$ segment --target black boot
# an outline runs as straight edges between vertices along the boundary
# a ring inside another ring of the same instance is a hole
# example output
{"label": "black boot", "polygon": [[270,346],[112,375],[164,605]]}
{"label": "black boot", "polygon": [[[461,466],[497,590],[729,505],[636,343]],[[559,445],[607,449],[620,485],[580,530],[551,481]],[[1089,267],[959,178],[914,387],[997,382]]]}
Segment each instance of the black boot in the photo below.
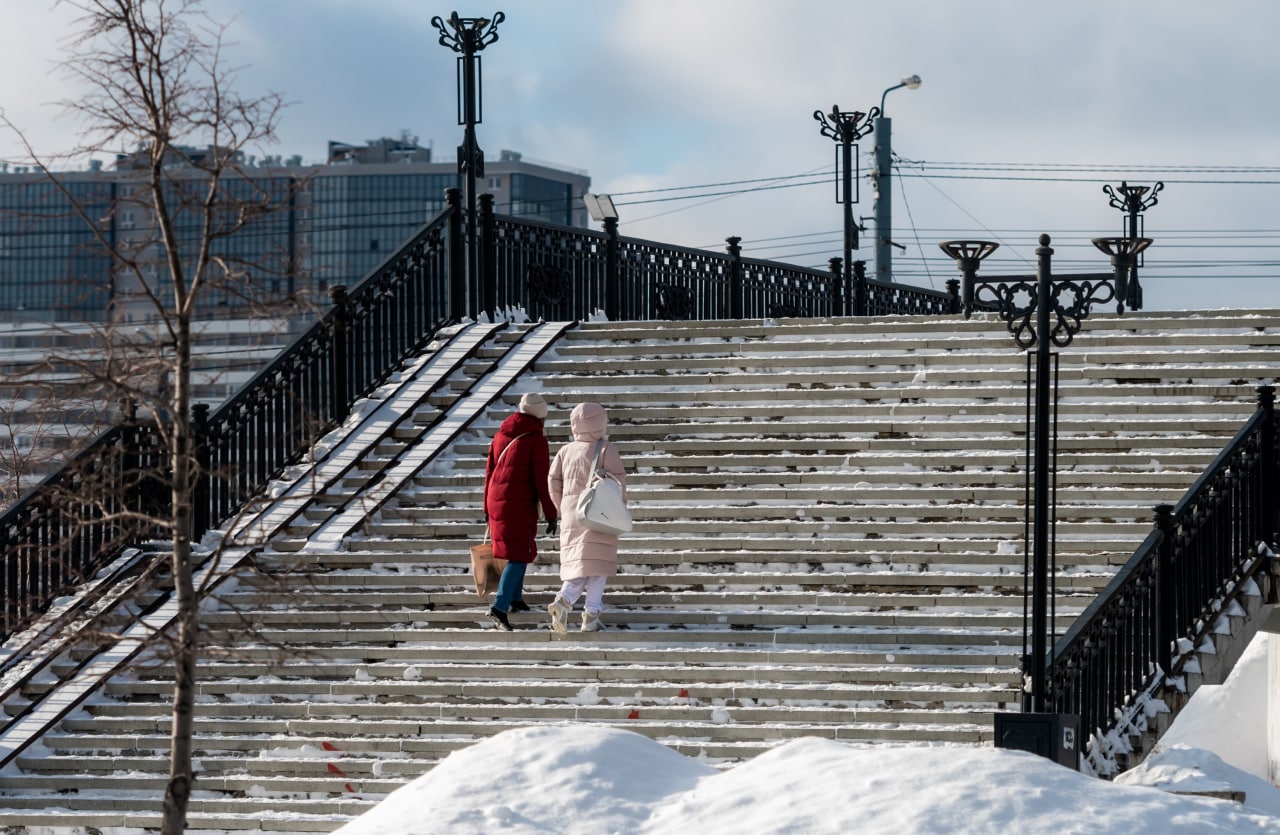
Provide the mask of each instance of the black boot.
{"label": "black boot", "polygon": [[530,606],[522,599],[513,601],[510,606],[510,613],[525,612],[530,612]]}
{"label": "black boot", "polygon": [[501,630],[511,632],[513,628],[508,619],[508,614],[494,608],[490,608],[487,619],[493,623],[495,627]]}

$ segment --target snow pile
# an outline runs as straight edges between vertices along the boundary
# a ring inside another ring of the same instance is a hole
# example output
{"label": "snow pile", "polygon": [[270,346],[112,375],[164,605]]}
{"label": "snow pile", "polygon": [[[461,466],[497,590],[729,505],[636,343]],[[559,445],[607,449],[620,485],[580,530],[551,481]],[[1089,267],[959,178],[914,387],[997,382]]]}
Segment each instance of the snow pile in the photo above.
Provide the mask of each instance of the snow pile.
{"label": "snow pile", "polygon": [[652,835],[686,831],[705,835],[755,833],[898,835],[905,833],[1077,833],[1127,835],[1142,832],[1198,834],[1280,831],[1280,820],[1228,801],[1172,795],[1154,788],[1119,785],[1091,778],[1025,752],[985,748],[911,747],[856,747],[831,740],[808,738],[794,740],[724,772],[675,752],[639,734],[607,727],[565,724],[511,730],[452,754],[431,772],[393,793],[384,803],[337,831],[343,835],[479,835],[483,833],[630,833]]}

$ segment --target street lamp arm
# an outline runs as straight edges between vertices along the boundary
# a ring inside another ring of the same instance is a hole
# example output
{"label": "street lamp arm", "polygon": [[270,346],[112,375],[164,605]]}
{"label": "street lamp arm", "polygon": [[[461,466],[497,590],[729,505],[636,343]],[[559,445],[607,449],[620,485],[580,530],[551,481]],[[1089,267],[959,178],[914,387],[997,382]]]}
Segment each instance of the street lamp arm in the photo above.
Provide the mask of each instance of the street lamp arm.
{"label": "street lamp arm", "polygon": [[888,93],[906,86],[906,83],[900,83],[886,89],[882,94],[882,96],[880,108],[881,112],[884,112],[886,98]]}
{"label": "street lamp arm", "polygon": [[904,77],[899,83],[888,88],[883,92],[880,107],[881,114],[883,114],[885,107],[885,99],[888,93],[904,87],[915,89],[921,85],[922,81],[919,75]]}

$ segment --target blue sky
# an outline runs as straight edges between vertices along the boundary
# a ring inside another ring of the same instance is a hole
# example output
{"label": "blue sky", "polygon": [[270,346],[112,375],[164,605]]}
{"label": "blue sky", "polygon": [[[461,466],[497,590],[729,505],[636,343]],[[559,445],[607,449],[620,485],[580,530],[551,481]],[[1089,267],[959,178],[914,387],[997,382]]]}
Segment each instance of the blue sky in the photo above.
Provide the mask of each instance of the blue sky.
{"label": "blue sky", "polygon": [[[1280,2],[1244,0],[1215,4],[1170,0],[1053,4],[1000,0],[918,0],[914,3],[757,0],[509,0],[480,7],[423,4],[420,0],[208,0],[215,18],[236,17],[229,34],[244,93],[279,90],[290,102],[271,153],[321,160],[327,139],[357,142],[406,130],[451,159],[458,143],[453,53],[436,42],[431,16],[507,14],[497,41],[483,53],[484,115],[478,141],[489,154],[510,148],[533,158],[589,172],[597,192],[617,194],[624,234],[698,247],[720,247],[728,235],[741,235],[746,254],[817,266],[840,251],[839,214],[830,178],[834,143],[820,135],[813,110],[868,109],[905,74],[923,76],[919,90],[895,90],[887,99],[895,153],[926,166],[904,166],[894,188],[895,237],[909,246],[894,261],[909,283],[939,287],[957,272],[935,244],[950,238],[993,238],[1004,245],[987,267],[992,272],[1031,272],[1038,233],[1054,235],[1059,272],[1107,270],[1087,238],[1120,233],[1121,213],[1109,206],[1101,183],[1166,181],[1159,203],[1147,215],[1147,233],[1156,239],[1143,273],[1148,308],[1280,306],[1280,120],[1272,101],[1280,83],[1273,36],[1280,31]],[[1,107],[44,152],[71,146],[76,128],[47,104],[71,93],[54,70],[70,10],[37,0],[9,4],[0,36]],[[811,173],[808,185],[654,203],[636,202],[700,192],[624,193],[747,180],[759,185]],[[864,183],[856,215],[873,216],[871,188]],[[0,157],[18,158],[12,137],[0,135]],[[980,163],[989,170],[963,171],[938,163]],[[1029,171],[991,171],[996,164],[1025,163]],[[870,219],[860,256],[872,260]],[[864,174],[874,138],[861,142]]]}

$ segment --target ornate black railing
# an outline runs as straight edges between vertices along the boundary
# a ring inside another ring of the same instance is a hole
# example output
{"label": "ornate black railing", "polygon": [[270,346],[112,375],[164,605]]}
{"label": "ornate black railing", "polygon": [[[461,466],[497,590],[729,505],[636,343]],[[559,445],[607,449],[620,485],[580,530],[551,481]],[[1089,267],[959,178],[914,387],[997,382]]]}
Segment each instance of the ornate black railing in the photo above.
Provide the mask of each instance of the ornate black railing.
{"label": "ornate black railing", "polygon": [[150,425],[127,422],[109,430],[0,517],[0,554],[4,554],[0,577],[0,623],[6,636],[28,619],[34,609],[43,609],[52,599],[91,576],[124,547],[151,533],[150,520],[135,511],[153,498],[157,485],[151,476],[162,463],[157,434]]}
{"label": "ornate black railing", "polygon": [[1157,507],[1155,529],[1055,646],[1048,667],[1050,712],[1079,715],[1085,735],[1099,739],[1118,724],[1122,713],[1165,677],[1177,675],[1187,656],[1180,647],[1197,648],[1215,626],[1215,616],[1232,604],[1245,582],[1267,568],[1258,545],[1272,542],[1280,512],[1277,502],[1277,452],[1273,386],[1259,388],[1259,409],[1176,506]]}
{"label": "ornate black railing", "polygon": [[[581,319],[601,310],[612,320],[705,320],[780,317],[821,317],[847,315],[855,293],[844,285],[838,258],[827,272],[741,256],[740,238],[729,237],[725,254],[493,214],[490,201],[482,201],[480,229],[483,240],[480,288],[477,293],[483,309],[521,308],[535,319]],[[949,315],[960,311],[959,282],[951,279],[945,292],[865,279],[867,315]]]}

